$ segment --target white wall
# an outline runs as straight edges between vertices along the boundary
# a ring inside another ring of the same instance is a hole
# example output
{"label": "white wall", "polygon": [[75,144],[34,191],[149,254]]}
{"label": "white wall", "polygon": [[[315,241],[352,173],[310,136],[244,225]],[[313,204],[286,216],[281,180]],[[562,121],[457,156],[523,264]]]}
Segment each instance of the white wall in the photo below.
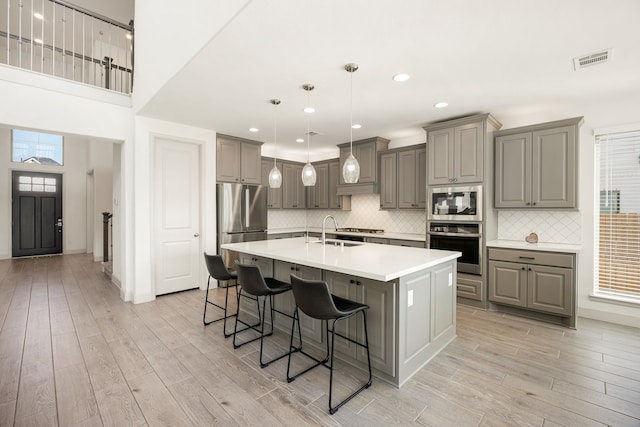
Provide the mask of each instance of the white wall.
{"label": "white wall", "polygon": [[198,0],[166,1],[162,3],[162,7],[158,7],[157,0],[135,0],[135,37],[134,108],[137,113],[177,72],[201,50],[203,46],[218,34],[251,0],[204,1]]}

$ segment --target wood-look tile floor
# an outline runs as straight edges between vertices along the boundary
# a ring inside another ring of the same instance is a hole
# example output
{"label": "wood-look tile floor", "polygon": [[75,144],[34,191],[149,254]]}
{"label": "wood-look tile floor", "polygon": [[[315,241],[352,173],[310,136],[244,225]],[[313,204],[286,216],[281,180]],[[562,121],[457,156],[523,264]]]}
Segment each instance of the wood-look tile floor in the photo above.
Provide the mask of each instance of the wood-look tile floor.
{"label": "wood-look tile floor", "polygon": [[[202,326],[203,291],[197,290],[160,297],[154,302],[136,305],[122,302],[117,291],[87,254],[56,257],[0,261],[0,425],[88,425],[254,425],[259,426],[300,425],[392,425],[471,426],[525,425],[543,426],[640,425],[640,330],[580,318],[578,331],[458,305],[458,338],[399,390],[379,380],[331,417],[327,412],[328,371],[317,368],[288,385],[285,379],[286,358],[262,370],[257,363],[257,342],[234,351],[229,339],[222,338],[221,323]],[[345,393],[362,372],[342,366],[337,383],[337,393]],[[288,341],[286,335],[278,334],[269,340],[268,351],[272,354]],[[222,290],[215,290],[216,297],[223,298]],[[297,359],[297,368],[306,360]]]}

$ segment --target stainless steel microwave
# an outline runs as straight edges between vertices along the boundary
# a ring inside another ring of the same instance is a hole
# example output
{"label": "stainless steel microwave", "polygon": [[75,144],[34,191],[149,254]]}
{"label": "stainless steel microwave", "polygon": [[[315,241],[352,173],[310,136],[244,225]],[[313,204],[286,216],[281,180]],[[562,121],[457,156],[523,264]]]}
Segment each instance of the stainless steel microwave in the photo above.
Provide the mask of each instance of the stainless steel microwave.
{"label": "stainless steel microwave", "polygon": [[455,187],[429,188],[428,197],[428,219],[440,221],[482,221],[482,186],[453,186]]}

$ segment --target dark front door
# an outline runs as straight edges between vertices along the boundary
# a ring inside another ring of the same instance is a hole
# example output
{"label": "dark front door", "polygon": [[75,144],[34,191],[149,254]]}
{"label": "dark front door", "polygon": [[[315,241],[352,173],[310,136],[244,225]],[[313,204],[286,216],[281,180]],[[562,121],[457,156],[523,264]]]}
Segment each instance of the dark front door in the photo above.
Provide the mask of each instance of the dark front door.
{"label": "dark front door", "polygon": [[62,252],[62,175],[38,172],[20,171],[12,171],[12,257],[57,254]]}

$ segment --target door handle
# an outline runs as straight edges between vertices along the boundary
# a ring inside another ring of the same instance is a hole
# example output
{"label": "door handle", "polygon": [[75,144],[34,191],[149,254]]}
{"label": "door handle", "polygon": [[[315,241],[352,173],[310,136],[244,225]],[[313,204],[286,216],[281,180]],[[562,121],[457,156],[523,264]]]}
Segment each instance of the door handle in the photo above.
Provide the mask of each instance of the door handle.
{"label": "door handle", "polygon": [[195,233],[194,236],[195,237],[199,237],[199,233]]}

